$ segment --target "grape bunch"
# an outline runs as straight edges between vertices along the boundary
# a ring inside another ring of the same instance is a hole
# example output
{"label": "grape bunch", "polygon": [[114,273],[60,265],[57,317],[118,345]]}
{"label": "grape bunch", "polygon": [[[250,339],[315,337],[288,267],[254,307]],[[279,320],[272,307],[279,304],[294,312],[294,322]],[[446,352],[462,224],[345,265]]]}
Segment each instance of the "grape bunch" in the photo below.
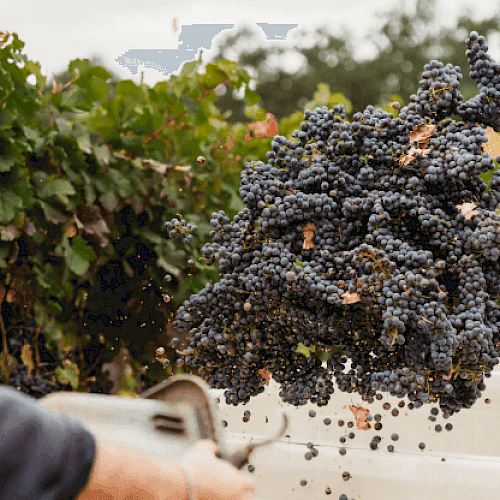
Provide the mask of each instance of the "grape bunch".
{"label": "grape bunch", "polygon": [[471,123],[477,122],[493,128],[496,132],[500,132],[500,65],[494,61],[488,53],[488,46],[484,37],[479,36],[477,32],[472,32],[466,41],[467,47],[466,54],[471,70],[470,75],[476,82],[480,93],[461,106],[458,113],[461,118]]}
{"label": "grape bunch", "polygon": [[[280,398],[296,407],[310,402],[326,406],[336,385],[341,392],[357,392],[369,403],[384,392],[400,398],[408,397],[413,408],[437,402],[446,417],[474,404],[486,387],[484,381],[499,362],[500,230],[500,172],[483,145],[488,141],[485,125],[500,131],[500,66],[489,57],[485,40],[473,31],[466,42],[472,78],[478,82],[479,94],[465,103],[460,91],[461,68],[434,60],[425,66],[418,90],[397,116],[370,106],[347,121],[343,105],[306,110],[299,130],[294,131],[291,139],[275,135],[265,161],[247,162],[241,175],[240,192],[246,207],[231,220],[223,210],[212,214],[212,241],[201,249],[207,263],[218,262],[221,279],[188,298],[178,309],[174,326],[191,335],[190,346],[180,354],[188,366],[196,367],[212,388],[225,389],[226,403],[236,405],[264,391],[266,369],[281,386]],[[489,188],[479,175],[495,170]],[[325,350],[332,353],[325,367],[317,355]],[[296,349],[301,345],[316,350],[307,357]]]}
{"label": "grape bunch", "polygon": [[[48,351],[45,336],[42,329],[36,336],[36,322],[34,318],[29,316],[24,316],[10,326],[9,331],[6,336],[10,353],[16,360],[9,375],[8,385],[26,394],[38,399],[52,392],[64,390],[72,390],[71,385],[57,382],[54,378],[54,369],[62,365],[58,351]],[[38,349],[38,356],[42,364],[37,374],[33,369],[29,370],[29,365],[35,362],[35,354]]]}
{"label": "grape bunch", "polygon": [[183,243],[186,244],[191,242],[193,238],[192,233],[196,233],[198,229],[197,226],[186,222],[183,218],[179,221],[176,217],[170,221],[168,221],[164,224],[169,233],[169,238],[176,239],[182,239]]}

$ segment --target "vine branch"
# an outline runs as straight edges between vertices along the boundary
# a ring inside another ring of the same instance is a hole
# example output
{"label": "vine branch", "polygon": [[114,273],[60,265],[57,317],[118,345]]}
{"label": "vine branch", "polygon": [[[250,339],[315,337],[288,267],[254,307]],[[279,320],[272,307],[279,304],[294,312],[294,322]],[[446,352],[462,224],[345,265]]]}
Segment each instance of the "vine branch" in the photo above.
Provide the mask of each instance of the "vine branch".
{"label": "vine branch", "polygon": [[10,376],[12,369],[11,368],[8,356],[7,335],[3,318],[2,305],[4,301],[6,293],[6,289],[2,287],[0,290],[0,327],[2,334],[3,349],[5,364],[7,370]]}

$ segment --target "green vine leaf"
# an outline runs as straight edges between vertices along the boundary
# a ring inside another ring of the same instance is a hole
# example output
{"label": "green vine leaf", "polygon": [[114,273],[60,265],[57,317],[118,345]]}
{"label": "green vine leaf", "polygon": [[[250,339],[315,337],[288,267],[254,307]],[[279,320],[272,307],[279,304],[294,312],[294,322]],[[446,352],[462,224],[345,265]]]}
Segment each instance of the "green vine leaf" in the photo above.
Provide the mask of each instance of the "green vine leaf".
{"label": "green vine leaf", "polygon": [[70,182],[62,179],[54,179],[51,183],[50,180],[47,184],[43,185],[41,189],[39,189],[38,193],[41,198],[45,198],[52,197],[58,198],[63,204],[67,205],[69,204],[69,200],[68,196],[76,195],[76,191]]}
{"label": "green vine leaf", "polygon": [[21,349],[21,360],[23,364],[27,367],[28,371],[28,378],[32,378],[32,374],[35,369],[35,365],[33,359],[33,352],[31,348],[30,344],[25,342],[22,348]]}
{"label": "green vine leaf", "polygon": [[11,191],[7,190],[0,190],[0,224],[7,224],[13,220],[22,206],[22,199]]}
{"label": "green vine leaf", "polygon": [[56,377],[58,381],[64,384],[70,384],[76,390],[79,384],[79,370],[77,364],[68,360],[63,360],[63,367],[57,367],[55,370]]}
{"label": "green vine leaf", "polygon": [[68,267],[77,275],[82,276],[87,272],[91,261],[96,261],[96,255],[91,245],[88,244],[84,239],[77,237],[71,239],[71,245],[67,238],[63,242],[64,250],[65,250],[64,254]]}

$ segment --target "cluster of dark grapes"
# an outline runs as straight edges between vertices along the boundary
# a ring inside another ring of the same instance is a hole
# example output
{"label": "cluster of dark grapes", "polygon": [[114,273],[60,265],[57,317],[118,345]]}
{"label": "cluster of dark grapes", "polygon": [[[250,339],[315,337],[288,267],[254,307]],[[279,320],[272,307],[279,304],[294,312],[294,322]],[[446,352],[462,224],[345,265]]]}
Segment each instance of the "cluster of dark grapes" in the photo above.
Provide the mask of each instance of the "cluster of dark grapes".
{"label": "cluster of dark grapes", "polygon": [[188,223],[183,219],[179,221],[176,217],[170,221],[168,221],[164,224],[168,232],[169,238],[174,239],[182,239],[183,243],[186,244],[191,242],[193,238],[192,233],[196,233],[198,229],[196,225],[192,225],[191,223]]}
{"label": "cluster of dark grapes", "polygon": [[[489,57],[485,39],[473,32],[466,41],[472,77],[478,82],[480,94],[466,103],[458,89],[462,75],[459,67],[432,61],[425,66],[417,93],[397,116],[370,106],[347,121],[343,105],[305,110],[303,122],[290,139],[275,135],[265,161],[247,163],[241,176],[240,192],[246,207],[231,221],[222,210],[212,215],[212,241],[201,250],[208,264],[218,261],[221,280],[192,295],[178,310],[174,326],[191,334],[191,346],[180,354],[188,366],[198,366],[211,387],[225,390],[226,403],[236,405],[264,391],[266,369],[281,386],[280,398],[296,407],[310,402],[326,406],[336,385],[342,392],[358,392],[368,403],[384,392],[400,398],[408,397],[415,409],[436,401],[447,416],[473,405],[485,388],[484,380],[499,361],[500,280],[498,207],[500,202],[500,169],[494,172],[489,188],[479,175],[496,169],[494,159],[482,148],[488,139],[483,125],[500,131],[500,66]],[[327,350],[333,354],[324,367],[317,354]],[[299,344],[316,350],[308,357],[297,351]]]}
{"label": "cluster of dark grapes", "polygon": [[[58,351],[51,352],[47,349],[45,337],[42,330],[36,337],[36,321],[31,317],[26,316],[10,326],[7,336],[7,341],[10,355],[16,359],[15,366],[13,366],[9,377],[8,385],[26,394],[38,399],[52,392],[72,389],[71,384],[62,384],[56,381],[53,373],[56,367],[61,366],[61,362]],[[38,374],[32,369],[30,373],[29,367],[31,363],[36,364],[35,353],[37,348],[41,366]],[[29,346],[28,350],[23,351],[23,346]],[[31,352],[32,360],[27,359]]]}
{"label": "cluster of dark grapes", "polygon": [[[7,333],[6,337],[7,341],[8,353],[15,359],[12,363],[8,381],[8,385],[36,399],[56,391],[72,391],[74,387],[69,383],[59,382],[56,377],[56,369],[63,366],[59,349],[49,349],[46,337],[42,328],[37,332],[36,320],[31,314],[16,318],[10,317],[5,318]],[[90,373],[95,376],[89,382],[89,393],[95,393],[110,394],[113,388],[113,384],[104,374],[100,373],[99,365]],[[85,361],[90,365],[95,357],[95,349],[91,346],[83,351]],[[0,342],[0,353],[4,347]]]}
{"label": "cluster of dark grapes", "polygon": [[470,123],[480,123],[486,126],[492,127],[496,132],[500,132],[500,65],[494,61],[488,53],[488,47],[486,40],[483,36],[479,36],[477,32],[472,32],[466,42],[467,46],[466,55],[471,69],[470,76],[476,81],[479,91],[477,95],[465,103],[461,107],[458,111],[459,116]]}

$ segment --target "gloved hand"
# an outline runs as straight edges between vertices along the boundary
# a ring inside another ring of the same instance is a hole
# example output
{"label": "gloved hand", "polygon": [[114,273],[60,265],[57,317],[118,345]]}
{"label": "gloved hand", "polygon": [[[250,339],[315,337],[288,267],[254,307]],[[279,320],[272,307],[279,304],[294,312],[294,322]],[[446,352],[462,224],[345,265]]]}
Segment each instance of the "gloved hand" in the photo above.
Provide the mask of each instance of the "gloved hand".
{"label": "gloved hand", "polygon": [[217,458],[215,454],[217,450],[216,444],[212,441],[208,440],[200,440],[184,457],[181,466],[189,477],[192,488],[192,500],[253,500],[255,493],[255,487],[250,479],[242,475],[238,469],[224,460]]}

